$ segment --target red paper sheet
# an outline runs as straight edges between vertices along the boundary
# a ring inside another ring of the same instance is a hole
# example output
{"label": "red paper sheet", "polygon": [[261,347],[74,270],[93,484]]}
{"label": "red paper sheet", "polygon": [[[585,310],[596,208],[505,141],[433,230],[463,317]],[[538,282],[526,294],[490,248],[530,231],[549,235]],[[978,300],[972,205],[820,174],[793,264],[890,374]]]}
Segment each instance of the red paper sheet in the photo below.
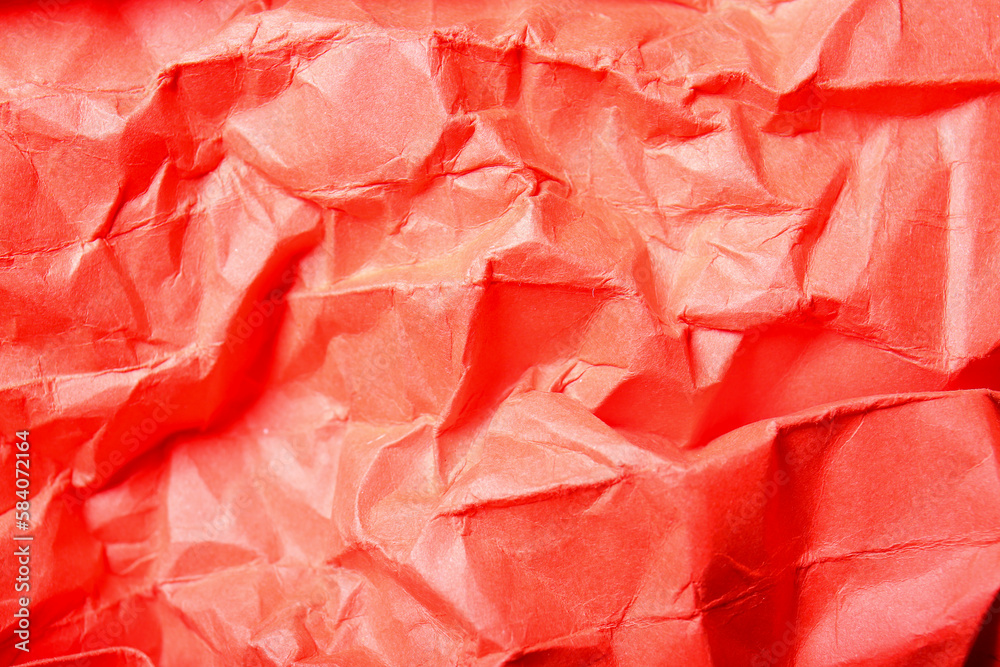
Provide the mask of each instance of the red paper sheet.
{"label": "red paper sheet", "polygon": [[3,583],[0,595],[0,664],[94,667],[274,666],[669,667],[997,666],[1000,604],[1000,257],[998,16],[995,3],[898,0],[458,1],[41,0],[0,6],[0,489]]}

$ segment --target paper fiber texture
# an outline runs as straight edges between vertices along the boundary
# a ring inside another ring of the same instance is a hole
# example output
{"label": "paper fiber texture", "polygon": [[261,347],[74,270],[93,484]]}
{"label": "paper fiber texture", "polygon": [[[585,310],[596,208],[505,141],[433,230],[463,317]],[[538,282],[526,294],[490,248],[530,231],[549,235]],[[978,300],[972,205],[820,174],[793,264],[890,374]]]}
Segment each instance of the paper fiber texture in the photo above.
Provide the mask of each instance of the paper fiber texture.
{"label": "paper fiber texture", "polygon": [[[1000,193],[1000,27],[993,1],[916,0],[442,1],[49,0],[0,6],[0,426],[2,430],[0,663],[100,667],[273,666],[658,667],[996,666],[1000,579]],[[30,591],[15,589],[23,565]]]}

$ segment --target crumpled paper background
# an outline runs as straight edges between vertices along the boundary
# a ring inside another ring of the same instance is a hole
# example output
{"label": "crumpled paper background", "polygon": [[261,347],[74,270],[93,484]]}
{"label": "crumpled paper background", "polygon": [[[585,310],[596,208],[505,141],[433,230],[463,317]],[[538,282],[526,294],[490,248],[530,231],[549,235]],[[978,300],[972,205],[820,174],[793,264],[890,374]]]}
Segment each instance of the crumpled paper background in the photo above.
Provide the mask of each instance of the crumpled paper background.
{"label": "crumpled paper background", "polygon": [[[994,3],[897,0],[746,0],[499,2],[48,0],[0,7],[0,414],[5,435],[31,428],[34,539],[31,654],[14,650],[12,585],[0,594],[0,662],[47,665],[664,666],[996,666],[1000,579],[1000,354],[998,142],[1000,71]],[[3,534],[13,534],[13,480],[3,476]],[[13,449],[2,447],[3,470],[12,471]]]}

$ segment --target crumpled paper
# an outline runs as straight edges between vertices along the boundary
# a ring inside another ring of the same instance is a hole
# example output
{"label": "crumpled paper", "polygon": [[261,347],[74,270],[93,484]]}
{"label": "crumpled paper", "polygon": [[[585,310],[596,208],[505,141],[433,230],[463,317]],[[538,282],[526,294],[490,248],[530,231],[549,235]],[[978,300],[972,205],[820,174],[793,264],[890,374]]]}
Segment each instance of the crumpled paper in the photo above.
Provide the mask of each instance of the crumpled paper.
{"label": "crumpled paper", "polygon": [[[16,650],[13,583],[0,593],[0,661],[10,664],[179,667],[188,665],[517,666],[986,666],[999,664],[1000,447],[1000,238],[995,194],[999,74],[992,2],[737,0],[502,2],[47,0],[0,7],[0,415],[3,431],[3,535],[14,532],[14,432],[30,429],[33,529],[30,653]],[[4,572],[17,569],[5,546]]]}

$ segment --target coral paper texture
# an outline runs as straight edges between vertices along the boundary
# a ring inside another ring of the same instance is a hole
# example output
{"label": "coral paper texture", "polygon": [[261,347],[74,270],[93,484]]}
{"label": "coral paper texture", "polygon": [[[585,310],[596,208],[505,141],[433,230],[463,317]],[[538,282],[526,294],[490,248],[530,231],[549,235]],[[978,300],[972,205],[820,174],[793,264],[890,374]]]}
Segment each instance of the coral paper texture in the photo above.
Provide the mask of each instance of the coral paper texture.
{"label": "coral paper texture", "polygon": [[[993,0],[414,1],[51,0],[0,5],[0,426],[2,430],[0,663],[124,667],[336,665],[346,667],[997,666],[1000,580],[1000,160],[1000,20]],[[30,527],[17,519],[19,442],[30,442]],[[30,591],[14,592],[22,537],[30,532]]]}

